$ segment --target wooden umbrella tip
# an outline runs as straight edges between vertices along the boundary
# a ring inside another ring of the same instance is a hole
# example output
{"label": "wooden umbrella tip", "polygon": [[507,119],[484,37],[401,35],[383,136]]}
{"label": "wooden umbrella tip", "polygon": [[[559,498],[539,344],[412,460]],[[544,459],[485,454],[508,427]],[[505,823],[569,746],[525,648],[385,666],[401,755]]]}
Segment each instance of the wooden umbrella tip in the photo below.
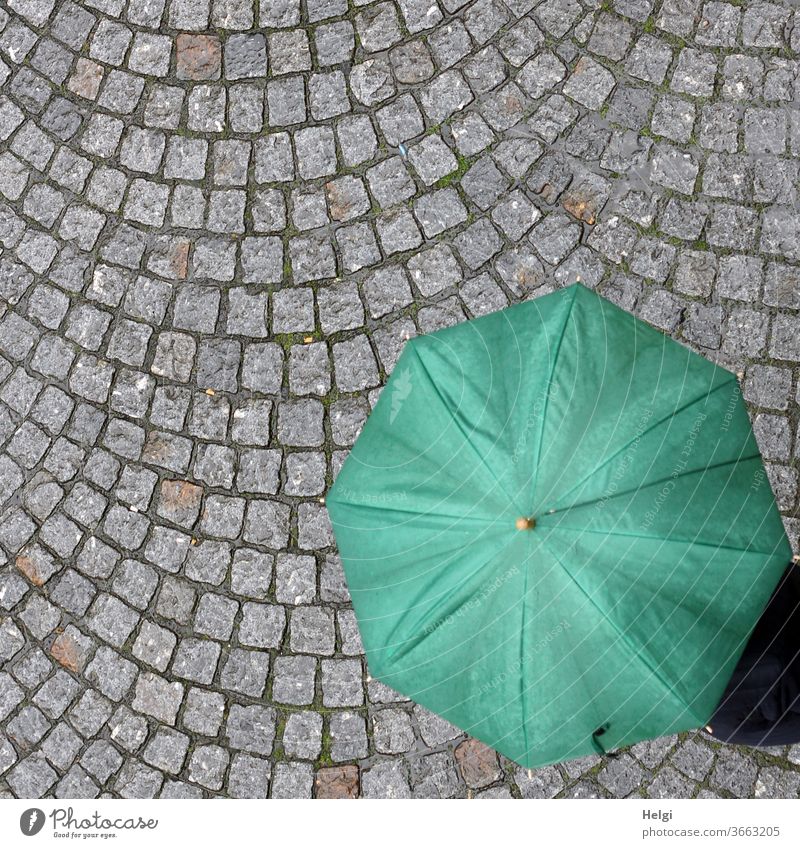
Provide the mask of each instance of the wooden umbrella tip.
{"label": "wooden umbrella tip", "polygon": [[535,518],[529,517],[519,517],[516,521],[516,528],[519,530],[530,530],[534,528],[536,524]]}

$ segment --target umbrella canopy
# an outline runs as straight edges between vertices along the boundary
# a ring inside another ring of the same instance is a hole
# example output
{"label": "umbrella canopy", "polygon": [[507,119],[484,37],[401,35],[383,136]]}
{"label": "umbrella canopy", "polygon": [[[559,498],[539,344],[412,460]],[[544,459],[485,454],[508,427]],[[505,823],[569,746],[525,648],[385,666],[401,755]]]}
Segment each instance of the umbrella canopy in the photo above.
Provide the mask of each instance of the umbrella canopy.
{"label": "umbrella canopy", "polygon": [[692,352],[579,283],[540,298],[409,341],[326,499],[372,676],[423,705],[525,767],[539,766],[705,725],[717,705],[751,631],[792,555],[734,374]]}

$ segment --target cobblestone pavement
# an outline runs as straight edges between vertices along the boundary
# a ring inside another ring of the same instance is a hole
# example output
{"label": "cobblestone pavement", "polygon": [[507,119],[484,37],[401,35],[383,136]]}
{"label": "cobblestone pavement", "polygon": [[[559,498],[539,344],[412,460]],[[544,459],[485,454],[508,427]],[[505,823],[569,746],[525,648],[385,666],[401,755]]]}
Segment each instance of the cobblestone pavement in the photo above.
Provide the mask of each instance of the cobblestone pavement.
{"label": "cobblestone pavement", "polygon": [[758,752],[721,745],[701,732],[639,744],[609,759],[593,757],[527,773],[368,677],[322,498],[408,338],[547,292],[576,278],[711,358],[743,373],[744,391],[795,550],[800,529],[797,488],[800,333],[800,220],[797,213],[800,14],[791,4],[684,0],[411,0],[0,0],[0,794],[19,797],[338,796],[395,797],[792,796],[800,790],[800,746]]}

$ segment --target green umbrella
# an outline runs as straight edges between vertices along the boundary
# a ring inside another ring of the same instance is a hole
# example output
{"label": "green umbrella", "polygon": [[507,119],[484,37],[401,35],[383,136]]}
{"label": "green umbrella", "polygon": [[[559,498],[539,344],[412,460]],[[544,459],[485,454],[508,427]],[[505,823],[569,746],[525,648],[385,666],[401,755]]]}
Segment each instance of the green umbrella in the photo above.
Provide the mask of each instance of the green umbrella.
{"label": "green umbrella", "polygon": [[578,283],[534,300],[409,341],[326,499],[372,676],[526,767],[535,767],[706,725],[754,626],[792,554],[756,444],[735,374],[705,359]]}

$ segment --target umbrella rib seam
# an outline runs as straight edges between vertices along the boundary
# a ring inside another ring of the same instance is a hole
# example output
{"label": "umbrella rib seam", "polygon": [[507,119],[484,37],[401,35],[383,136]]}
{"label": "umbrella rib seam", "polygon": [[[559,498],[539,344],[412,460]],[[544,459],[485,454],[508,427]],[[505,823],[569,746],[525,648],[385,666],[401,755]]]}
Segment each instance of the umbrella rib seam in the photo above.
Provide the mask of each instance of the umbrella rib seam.
{"label": "umbrella rib seam", "polygon": [[501,519],[500,515],[492,518],[486,516],[465,514],[463,515],[458,515],[430,510],[425,512],[384,506],[378,504],[358,502],[338,497],[334,498],[328,497],[327,502],[353,507],[392,512],[419,517],[427,517],[451,519],[459,521],[465,520],[485,523],[490,524],[497,524]]}
{"label": "umbrella rib seam", "polygon": [[728,550],[743,553],[757,554],[761,556],[774,556],[774,551],[766,551],[750,548],[738,548],[731,545],[716,544],[690,539],[665,537],[654,535],[647,535],[636,533],[626,533],[598,528],[577,527],[564,524],[558,524],[552,528],[553,531],[564,530],[571,530],[588,533],[600,534],[651,541],[656,540],[669,543],[674,542],[680,544],[696,545],[704,547],[710,547],[721,550]]}
{"label": "umbrella rib seam", "polygon": [[676,409],[671,411],[660,419],[649,426],[639,434],[631,439],[577,483],[572,486],[567,492],[560,496],[558,500],[564,500],[580,486],[586,483],[599,471],[605,467],[636,440],[641,438],[665,422],[690,408],[704,398],[706,399],[723,387],[738,381],[735,376],[730,379],[724,381],[709,391],[695,397]]}
{"label": "umbrella rib seam", "polygon": [[[687,471],[683,471],[678,474],[663,477],[649,483],[619,492],[606,498],[606,503],[624,495],[642,491],[672,479],[679,479],[693,474],[704,473],[710,470],[755,459],[761,459],[760,452],[744,457],[738,457]],[[551,513],[544,513],[550,515],[562,513],[588,506],[602,500],[602,496],[558,509]]]}
{"label": "umbrella rib seam", "polygon": [[526,663],[525,638],[528,617],[527,612],[528,603],[529,575],[530,568],[525,567],[524,572],[524,580],[522,600],[522,621],[519,657],[520,665],[520,704],[522,716],[522,730],[524,749],[527,757],[530,752],[528,726],[527,699],[526,694],[528,688],[526,682]]}
{"label": "umbrella rib seam", "polygon": [[[449,599],[449,593],[442,590],[432,608],[425,611],[409,630],[414,633],[406,639],[391,642],[385,660],[388,664],[404,658],[415,649],[432,633],[436,631],[437,626],[432,627],[429,632],[432,621],[439,621],[443,607]],[[511,533],[508,539],[497,551],[488,554],[470,574],[467,579],[478,579],[478,575],[485,570],[487,563],[492,562],[508,547],[513,543],[515,537]],[[398,623],[392,631],[390,638],[394,639],[402,623]],[[425,587],[426,595],[432,587]]]}
{"label": "umbrella rib seam", "polygon": [[550,389],[555,373],[567,326],[571,318],[579,285],[574,283],[571,300],[562,325],[551,367],[546,384],[546,392],[536,452],[536,461],[533,468],[533,481],[531,487],[531,503],[534,498],[539,475],[539,467],[550,396]]}
{"label": "umbrella rib seam", "polygon": [[660,672],[653,668],[647,658],[635,650],[628,637],[610,617],[603,610],[564,564],[562,560],[549,542],[543,538],[542,542],[550,551],[563,570],[607,623],[612,627],[632,655],[653,674],[665,689],[673,695],[684,708],[689,716],[701,726],[706,723],[698,718],[686,702],[682,695],[673,688]]}
{"label": "umbrella rib seam", "polygon": [[480,463],[487,470],[499,489],[511,505],[518,509],[517,504],[505,489],[486,460],[472,444],[468,435],[463,429],[454,412],[440,391],[438,386],[428,370],[420,354],[416,347],[410,347],[415,355],[422,371],[437,396],[464,440],[464,442],[471,450]]}
{"label": "umbrella rib seam", "polygon": [[[532,468],[533,478],[530,490],[530,502],[533,502],[538,480],[539,462],[541,454],[547,412],[549,405],[550,390],[567,327],[571,317],[579,286],[575,284],[572,291],[570,303],[563,321],[552,363],[545,386],[546,393],[541,425],[536,450],[536,461]],[[528,723],[525,674],[528,660],[526,653],[526,628],[528,600],[528,569],[526,569],[523,593],[522,613],[523,623],[520,636],[520,661],[521,665],[520,680],[520,695],[521,701],[523,738],[526,754],[529,752],[528,731]]]}

